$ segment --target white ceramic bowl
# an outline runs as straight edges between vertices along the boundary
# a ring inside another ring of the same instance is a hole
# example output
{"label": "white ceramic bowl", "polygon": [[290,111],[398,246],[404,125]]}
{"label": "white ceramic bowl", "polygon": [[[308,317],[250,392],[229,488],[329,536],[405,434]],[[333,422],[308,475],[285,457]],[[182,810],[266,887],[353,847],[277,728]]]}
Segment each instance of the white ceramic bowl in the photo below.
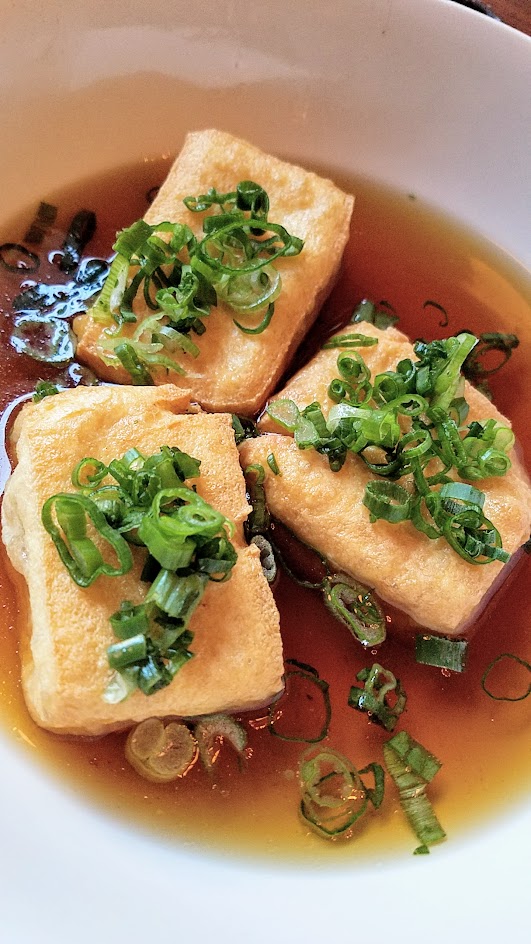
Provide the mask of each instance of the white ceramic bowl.
{"label": "white ceramic bowl", "polygon": [[[0,126],[2,130],[0,221],[59,186],[133,160],[177,151],[186,130],[216,125],[250,139],[267,149],[343,172],[360,173],[422,196],[488,237],[523,265],[531,265],[531,95],[531,41],[513,30],[445,0],[274,0],[130,1],[126,4],[49,0],[38,8],[29,0],[0,0]],[[185,940],[230,942],[311,941],[396,937],[412,942],[510,939],[528,928],[531,807],[524,805],[466,838],[454,839],[432,856],[299,870],[212,856],[145,837],[89,807],[52,779],[3,732],[0,737],[0,936],[8,944],[119,941]]]}

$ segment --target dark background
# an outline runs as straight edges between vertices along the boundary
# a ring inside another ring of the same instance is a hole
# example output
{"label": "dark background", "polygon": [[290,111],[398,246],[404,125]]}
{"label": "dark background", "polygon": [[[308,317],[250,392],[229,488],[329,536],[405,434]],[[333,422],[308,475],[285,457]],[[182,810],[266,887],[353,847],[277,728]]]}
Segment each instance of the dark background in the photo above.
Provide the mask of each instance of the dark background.
{"label": "dark background", "polygon": [[463,5],[470,6],[478,9],[482,7],[486,7],[494,14],[507,24],[531,36],[531,0],[490,0],[486,3],[476,2],[473,0],[468,1],[464,0]]}

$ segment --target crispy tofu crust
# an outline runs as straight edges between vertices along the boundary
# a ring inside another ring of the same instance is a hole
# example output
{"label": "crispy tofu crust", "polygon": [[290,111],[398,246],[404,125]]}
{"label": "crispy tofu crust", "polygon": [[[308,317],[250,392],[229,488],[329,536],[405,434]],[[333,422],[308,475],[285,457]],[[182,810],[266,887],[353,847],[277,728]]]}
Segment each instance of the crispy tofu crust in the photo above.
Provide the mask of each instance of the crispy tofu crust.
{"label": "crispy tofu crust", "polygon": [[[144,219],[151,224],[166,221],[186,223],[200,238],[204,214],[190,213],[182,202],[184,197],[204,193],[213,185],[221,192],[233,191],[240,180],[253,179],[265,188],[270,198],[270,219],[305,241],[304,249],[298,257],[277,260],[275,264],[282,276],[282,288],[271,323],[261,335],[253,336],[242,333],[233,323],[234,313],[222,305],[212,310],[206,321],[207,330],[201,337],[193,339],[201,350],[197,359],[180,353],[177,358],[186,371],[186,376],[171,375],[171,382],[190,390],[192,398],[208,410],[237,412],[251,416],[259,410],[279,379],[305,333],[315,318],[335,279],[348,237],[353,198],[340,190],[330,181],[264,153],[247,143],[220,131],[210,130],[188,134],[182,150]],[[121,383],[131,383],[126,371],[104,365],[97,353],[103,328],[88,316],[80,316],[74,326],[79,339],[77,355],[102,378]],[[134,305],[139,320],[149,313],[139,299]],[[160,370],[153,375],[156,383],[166,383],[166,371]]]}
{"label": "crispy tofu crust", "polygon": [[[249,708],[268,703],[282,688],[283,665],[278,612],[262,572],[256,547],[246,547],[242,525],[249,510],[229,415],[188,413],[189,394],[171,385],[156,387],[79,387],[24,407],[12,432],[19,461],[6,487],[2,512],[3,538],[12,564],[26,579],[29,597],[29,625],[22,627],[22,683],[29,710],[38,724],[56,732],[94,735],[127,726],[150,716],[193,716]],[[229,581],[221,584],[210,583],[191,621],[194,657],[180,671],[169,686],[149,697],[137,691],[121,704],[108,705],[101,696],[112,674],[107,664],[106,649],[115,640],[108,619],[124,599],[141,602],[146,589],[139,579],[144,553],[136,552],[134,571],[118,578],[99,577],[91,587],[82,590],[71,580],[40,520],[41,507],[50,494],[72,490],[70,471],[83,456],[91,455],[108,462],[134,445],[149,456],[165,444],[175,445],[201,460],[201,475],[197,481],[197,491],[236,524],[233,541],[239,556]]]}
{"label": "crispy tofu crust", "polygon": [[[372,523],[362,500],[366,483],[374,478],[360,459],[350,454],[340,473],[331,472],[327,460],[313,450],[301,451],[290,436],[267,432],[262,437],[244,442],[240,448],[241,464],[261,463],[266,471],[265,489],[270,510],[300,538],[323,553],[336,568],[353,576],[374,589],[382,599],[405,612],[419,625],[449,636],[463,634],[498,582],[503,565],[497,561],[481,566],[466,563],[443,539],[431,540],[421,533],[409,522],[391,524],[382,520]],[[531,524],[531,490],[526,473],[513,449],[511,455],[512,467],[506,476],[484,480],[479,484],[486,496],[484,512],[500,531],[505,549],[514,554],[529,536]],[[322,350],[287,385],[277,396],[291,398],[302,408],[314,400],[331,405],[326,393],[329,383],[337,374],[337,349]],[[392,327],[382,332],[370,325],[357,325],[355,330],[378,338],[378,346],[362,349],[362,354],[373,373],[396,367],[397,360],[413,356],[413,347],[405,336]],[[469,420],[493,417],[507,425],[511,423],[480,393],[467,383],[465,395],[470,405]],[[272,451],[275,456],[282,475],[270,474],[266,458]],[[264,417],[260,425],[265,431],[274,428],[271,419]]]}

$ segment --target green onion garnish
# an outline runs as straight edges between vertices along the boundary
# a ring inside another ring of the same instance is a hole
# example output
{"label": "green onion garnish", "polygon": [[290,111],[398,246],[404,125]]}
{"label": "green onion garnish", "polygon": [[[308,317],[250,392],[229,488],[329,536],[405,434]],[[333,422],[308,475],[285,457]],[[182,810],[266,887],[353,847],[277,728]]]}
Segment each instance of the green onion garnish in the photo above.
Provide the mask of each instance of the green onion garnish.
{"label": "green onion garnish", "polygon": [[245,524],[245,532],[248,539],[257,534],[263,534],[269,529],[270,518],[266,503],[264,483],[265,477],[265,469],[259,464],[252,464],[244,470],[248,496],[252,509]]}
{"label": "green onion garnish", "polygon": [[385,785],[385,776],[383,768],[380,764],[372,762],[365,767],[359,770],[359,774],[372,774],[375,785],[371,788],[363,781],[367,796],[374,809],[378,809],[383,802]]}
{"label": "green onion garnish", "polygon": [[234,319],[234,323],[242,333],[249,335],[257,335],[262,334],[269,325],[272,319],[274,312],[274,304],[272,301],[269,305],[265,314],[259,323],[253,327],[246,326]]}
{"label": "green onion garnish", "polygon": [[12,242],[6,242],[0,246],[0,265],[11,272],[27,274],[38,269],[40,265],[40,260],[37,254],[32,252],[24,246],[20,244]]}
{"label": "green onion garnish", "polygon": [[428,751],[405,731],[401,731],[383,745],[385,764],[399,791],[400,803],[421,845],[427,847],[444,839],[446,835],[437,819],[430,802],[425,792],[427,786],[441,767],[440,762]]}
{"label": "green onion garnish", "polygon": [[260,552],[260,561],[263,574],[269,584],[273,583],[277,574],[277,568],[275,556],[270,542],[261,534],[257,534],[251,539],[250,544],[255,544],[258,548]]}
{"label": "green onion garnish", "polygon": [[[286,660],[285,691],[279,700],[268,708],[268,728],[270,733],[281,740],[312,744],[319,742],[328,735],[331,716],[331,707],[328,683],[322,679],[314,668],[294,660]],[[317,731],[311,732],[300,730],[308,724],[308,699],[313,699],[314,690],[319,694],[318,705],[312,704],[311,715],[317,708]],[[288,730],[282,730],[282,723],[285,713],[288,717]]]}
{"label": "green onion garnish", "polygon": [[417,634],[415,638],[415,655],[417,663],[443,668],[455,672],[463,672],[465,668],[468,642],[464,640],[458,640],[425,634]]}
{"label": "green onion garnish", "polygon": [[[462,395],[464,381],[461,368],[478,342],[473,335],[463,332],[457,336],[429,343],[419,341],[414,345],[418,360],[404,359],[397,364],[395,371],[386,371],[373,377],[358,351],[343,349],[336,360],[340,376],[329,383],[328,394],[333,403],[326,420],[320,403],[312,402],[301,411],[294,401],[284,398],[270,403],[266,411],[276,423],[293,434],[299,449],[313,448],[326,458],[332,471],[340,471],[349,453],[357,455],[376,478],[367,484],[363,501],[373,522],[380,519],[394,524],[409,521],[430,539],[444,538],[467,563],[480,565],[495,561],[506,563],[510,556],[503,548],[500,534],[483,512],[485,494],[474,484],[485,478],[505,475],[511,467],[509,452],[515,442],[513,432],[493,418],[466,424],[468,405]],[[453,470],[464,482],[455,482],[449,473]],[[406,476],[409,481],[406,489],[398,480]]]}
{"label": "green onion garnish", "polygon": [[378,345],[378,339],[367,335],[362,334],[350,333],[352,334],[336,335],[322,345],[322,349],[359,347],[368,347]]}
{"label": "green onion garnish", "polygon": [[[473,384],[484,383],[485,379],[502,368],[506,364],[519,343],[518,337],[513,334],[494,332],[486,332],[479,335],[477,346],[467,358],[463,366],[463,373]],[[492,352],[497,352],[501,357],[492,359]]]}
{"label": "green onion garnish", "polygon": [[96,230],[96,216],[94,212],[84,209],[80,209],[74,216],[70,222],[68,230],[61,248],[62,252],[62,257],[59,266],[60,270],[64,272],[71,273],[75,271],[79,264],[83,252],[86,246],[92,238]]}
{"label": "green onion garnish", "polygon": [[336,574],[325,578],[323,588],[325,603],[334,616],[346,625],[354,636],[366,647],[379,646],[386,638],[386,625],[384,615],[376,599],[370,590],[366,587],[344,574]]}
{"label": "green onion garnish", "polygon": [[490,689],[487,685],[487,680],[494,668],[504,660],[509,660],[524,668],[529,673],[531,673],[531,664],[513,653],[502,653],[495,658],[486,668],[481,679],[481,685],[484,691],[491,699],[500,701],[515,702],[524,700],[531,695],[531,682],[529,682],[527,689],[517,695],[497,694]]}
{"label": "green onion garnish", "polygon": [[[103,696],[110,703],[121,701],[136,688],[148,695],[169,684],[180,669],[192,656],[190,648],[193,638],[188,628],[192,614],[200,602],[209,581],[221,582],[229,578],[238,556],[230,540],[235,526],[184,482],[199,475],[199,461],[175,447],[162,446],[158,454],[146,457],[133,447],[120,459],[114,459],[108,465],[93,457],[84,457],[73,470],[72,481],[78,493],[53,495],[43,506],[42,520],[72,578],[81,587],[90,586],[99,575],[115,576],[127,573],[134,563],[129,544],[145,548],[146,558],[141,580],[151,583],[143,603],[136,606],[125,600],[109,620],[118,642],[108,647],[108,665],[115,671]],[[116,554],[118,565],[105,561],[102,553],[87,531],[89,523]]]}
{"label": "green onion garnish", "polygon": [[365,768],[363,772],[372,772],[375,779],[375,788],[370,790],[364,785],[359,772],[345,756],[331,748],[323,749],[313,747],[304,752],[299,762],[299,778],[302,797],[299,809],[302,821],[321,837],[330,839],[343,838],[351,838],[353,825],[367,812],[369,800],[376,807],[381,804],[383,797],[383,771],[380,765],[372,764]]}
{"label": "green onion garnish", "polygon": [[281,475],[281,473],[274,453],[270,453],[267,457],[267,461],[268,465],[272,472],[276,475]]}
{"label": "green onion garnish", "polygon": [[60,318],[49,315],[43,316],[34,312],[29,312],[15,317],[14,324],[10,337],[10,343],[18,353],[26,354],[33,359],[42,363],[61,365],[66,364],[73,359],[76,348],[76,339],[68,323]]}
{"label": "green onion garnish", "polygon": [[53,396],[60,392],[60,388],[56,384],[46,381],[38,381],[35,388],[35,391],[32,397],[32,402],[35,403],[39,402],[49,396]]}
{"label": "green onion garnish", "polygon": [[[113,248],[117,252],[100,295],[91,310],[92,318],[107,326],[100,347],[100,358],[117,367],[117,361],[128,371],[134,383],[152,383],[151,369],[158,367],[183,373],[183,368],[166,354],[179,350],[196,357],[200,350],[189,337],[191,332],[200,335],[207,329],[203,319],[208,318],[212,307],[222,302],[240,317],[259,316],[258,324],[250,325],[235,319],[234,323],[246,335],[259,335],[269,326],[282,285],[280,275],[273,264],[277,258],[297,255],[302,251],[303,241],[289,234],[284,227],[268,220],[269,198],[263,188],[251,181],[241,181],[234,192],[220,194],[213,187],[205,195],[185,197],[184,203],[190,211],[203,213],[203,238],[198,240],[187,225],[163,221],[151,226],[141,219],[119,233]],[[144,319],[131,338],[123,336],[122,325],[137,321],[133,311],[134,300],[140,291],[153,317]]]}
{"label": "green onion garnish", "polygon": [[129,601],[122,601],[120,608],[110,619],[114,634],[119,640],[126,640],[139,634],[145,635],[149,628],[149,622],[144,605],[134,605]]}
{"label": "green onion garnish", "polygon": [[372,667],[361,670],[356,676],[357,680],[363,682],[363,687],[351,686],[348,702],[349,706],[367,713],[371,721],[381,725],[388,731],[392,731],[405,708],[407,699],[406,694],[398,679],[388,670],[375,662]]}
{"label": "green onion garnish", "polygon": [[[109,525],[105,516],[91,500],[83,495],[60,493],[49,498],[45,503],[42,510],[42,523],[54,542],[59,555],[73,580],[81,587],[89,587],[100,575],[117,576],[127,573],[133,565],[133,558],[128,545],[122,536]],[[87,519],[91,522],[98,534],[113,550],[118,561],[117,565],[105,562],[101,553],[94,542],[87,534]]]}
{"label": "green onion garnish", "polygon": [[232,413],[232,425],[235,436],[236,445],[238,445],[246,439],[255,437],[258,435],[256,425],[253,420]]}
{"label": "green onion garnish", "polygon": [[158,783],[167,783],[184,776],[195,762],[198,750],[196,742],[188,727],[183,723],[171,721],[165,725],[159,718],[150,718],[143,721],[132,729],[127,738],[125,754],[128,761],[139,774],[146,779]]}
{"label": "green onion garnish", "polygon": [[356,308],[352,314],[351,319],[351,323],[358,323],[367,322],[380,329],[385,329],[397,323],[400,318],[389,309],[382,307],[387,303],[381,302],[379,307],[365,298]]}
{"label": "green onion garnish", "polygon": [[226,742],[230,743],[236,752],[240,763],[243,758],[247,742],[247,734],[242,725],[229,715],[220,713],[201,718],[194,727],[194,735],[198,745],[200,758],[207,772],[211,774],[220,752],[221,745]]}
{"label": "green onion garnish", "polygon": [[274,421],[283,428],[291,432],[295,432],[300,416],[300,412],[296,404],[291,399],[280,399],[274,401],[268,405],[267,412]]}

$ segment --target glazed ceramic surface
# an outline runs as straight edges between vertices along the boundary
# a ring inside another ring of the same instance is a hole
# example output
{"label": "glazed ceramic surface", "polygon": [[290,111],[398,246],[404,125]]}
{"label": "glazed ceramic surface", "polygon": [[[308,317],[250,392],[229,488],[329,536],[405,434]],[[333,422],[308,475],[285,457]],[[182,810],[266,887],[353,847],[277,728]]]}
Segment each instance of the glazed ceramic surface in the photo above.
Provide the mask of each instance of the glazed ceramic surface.
{"label": "glazed ceramic surface", "polygon": [[[114,4],[94,1],[34,3],[2,1],[0,46],[1,220],[6,220],[44,193],[115,166],[177,152],[187,130],[218,126],[299,162],[323,166],[341,175],[361,174],[422,197],[483,234],[523,265],[531,266],[531,39],[447,0],[304,0],[165,2]],[[119,941],[137,944],[160,940],[237,942],[304,941],[401,934],[407,942],[509,939],[527,926],[531,807],[525,804],[429,856],[323,867],[255,864],[160,842],[93,809],[45,772],[9,733],[0,732],[1,938],[8,944]]]}

